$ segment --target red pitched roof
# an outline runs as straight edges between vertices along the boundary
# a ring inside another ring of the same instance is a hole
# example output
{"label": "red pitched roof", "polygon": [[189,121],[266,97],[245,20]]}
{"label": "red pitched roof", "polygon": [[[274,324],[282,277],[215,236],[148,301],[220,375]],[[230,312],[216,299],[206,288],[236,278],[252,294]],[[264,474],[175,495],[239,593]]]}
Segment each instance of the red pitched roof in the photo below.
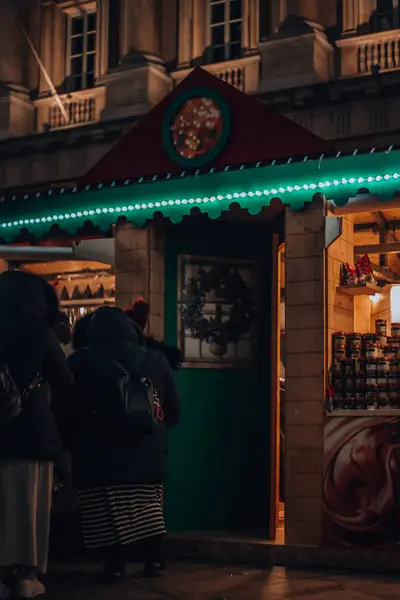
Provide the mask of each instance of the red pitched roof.
{"label": "red pitched roof", "polygon": [[146,115],[94,165],[79,183],[89,183],[120,180],[152,175],[176,174],[182,171],[182,167],[172,162],[165,152],[162,142],[162,127],[165,112],[171,102],[189,88],[198,87],[212,88],[224,97],[230,106],[231,114],[231,131],[227,144],[220,154],[209,166],[219,168],[224,166],[304,155],[315,155],[332,151],[331,144],[252,97],[227,84],[198,66],[183,81]]}

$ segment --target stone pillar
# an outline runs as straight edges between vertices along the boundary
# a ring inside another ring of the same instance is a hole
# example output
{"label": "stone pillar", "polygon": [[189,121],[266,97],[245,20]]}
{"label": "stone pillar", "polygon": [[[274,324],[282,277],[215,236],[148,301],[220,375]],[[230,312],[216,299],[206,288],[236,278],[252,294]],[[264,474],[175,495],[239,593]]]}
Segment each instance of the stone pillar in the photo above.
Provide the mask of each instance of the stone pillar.
{"label": "stone pillar", "polygon": [[96,78],[100,78],[107,72],[108,68],[109,41],[110,15],[110,0],[102,0],[99,4],[98,21],[98,25],[97,46],[98,50],[96,54]]}
{"label": "stone pillar", "polygon": [[285,537],[288,544],[320,545],[322,538],[323,504],[322,498],[323,484],[322,478],[324,439],[325,355],[324,225],[324,208],[322,202],[300,212],[286,211],[286,324],[287,354],[285,412],[286,443],[285,484],[286,495],[285,514]]}
{"label": "stone pillar", "polygon": [[280,0],[280,22],[283,22],[287,17],[296,15],[305,19],[306,20],[318,23],[320,22],[320,9],[318,0]]}
{"label": "stone pillar", "polygon": [[154,223],[144,228],[137,228],[133,224],[127,223],[116,227],[116,267],[115,271],[116,283],[116,302],[117,306],[124,309],[131,305],[136,298],[143,297],[150,302],[150,313],[147,328],[147,333],[157,339],[162,340],[164,336],[164,238],[162,226]]}
{"label": "stone pillar", "polygon": [[121,0],[121,61],[129,62],[138,55],[142,56],[153,55],[159,56],[160,50],[160,32],[158,16],[158,4],[157,0]]}
{"label": "stone pillar", "polygon": [[178,47],[178,65],[182,68],[189,67],[192,59],[194,58],[193,53],[193,29],[194,25],[193,20],[193,0],[183,0],[179,4],[179,24]]}
{"label": "stone pillar", "polygon": [[101,115],[104,120],[138,116],[146,113],[163,99],[173,86],[172,80],[167,73],[163,59],[160,55],[161,43],[161,22],[162,10],[161,3],[156,0],[121,0],[120,9],[120,63],[118,67],[109,71],[103,80],[107,90],[107,104]]}
{"label": "stone pillar", "polygon": [[32,65],[29,46],[23,32],[23,27],[34,40],[36,33],[30,29],[30,17],[35,24],[34,11],[37,6],[33,0],[31,4],[27,4],[20,0],[11,1],[7,0],[0,0],[0,20],[1,26],[0,47],[0,84],[2,88],[0,103],[0,139],[34,132],[34,108],[30,100],[28,87],[30,82],[29,70]]}
{"label": "stone pillar", "polygon": [[[0,19],[2,32],[0,38],[0,81],[6,84],[23,86],[25,82],[24,79],[24,66],[28,58],[28,48],[27,43],[24,37],[23,31],[19,17],[19,9],[21,5],[19,1],[0,0]],[[25,28],[27,24],[23,22]]]}
{"label": "stone pillar", "polygon": [[247,14],[244,10],[243,14],[248,16],[248,34],[247,39],[243,39],[243,45],[246,50],[252,51],[258,47],[259,39],[260,18],[259,11],[258,0],[247,0]]}
{"label": "stone pillar", "polygon": [[343,0],[343,25],[342,23],[343,34],[348,35],[353,35],[356,31],[359,24],[359,19],[358,21],[359,13],[359,0]]}

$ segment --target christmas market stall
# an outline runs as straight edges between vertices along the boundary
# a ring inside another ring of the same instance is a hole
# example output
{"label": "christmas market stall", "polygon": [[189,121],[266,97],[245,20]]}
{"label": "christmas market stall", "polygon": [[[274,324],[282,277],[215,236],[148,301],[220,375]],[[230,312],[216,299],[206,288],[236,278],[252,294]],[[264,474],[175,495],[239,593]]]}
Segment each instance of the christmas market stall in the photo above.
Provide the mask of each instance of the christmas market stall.
{"label": "christmas market stall", "polygon": [[[317,545],[368,545],[367,535],[355,536],[358,525],[375,527],[377,540],[391,544],[388,526],[382,535],[384,510],[372,478],[384,479],[398,459],[391,450],[389,439],[396,440],[398,407],[394,392],[397,332],[394,299],[398,276],[395,236],[398,151],[341,156],[329,144],[255,100],[200,69],[196,69],[125,136],[75,186],[48,189],[2,199],[0,216],[1,256],[8,261],[7,248],[21,254],[21,261],[11,261],[12,267],[33,268],[26,258],[33,249],[52,244],[53,258],[37,260],[39,270],[51,276],[66,307],[79,290],[81,305],[112,302],[124,309],[140,296],[151,303],[147,333],[181,348],[184,362],[176,376],[182,398],[182,422],[169,436],[169,477],[165,487],[165,507],[169,530],[256,532],[279,543]],[[388,458],[370,452],[365,472],[358,474],[361,487],[346,485],[347,496],[334,490],[340,478],[338,452],[350,457],[349,441],[362,432],[369,445],[381,443]],[[96,248],[90,265],[78,264],[67,274],[54,265],[55,246],[73,248],[75,253],[94,240],[113,244],[114,257]],[[375,378],[366,374],[370,354],[376,366]],[[378,382],[378,362],[385,381]],[[96,284],[86,282],[88,269]]]}

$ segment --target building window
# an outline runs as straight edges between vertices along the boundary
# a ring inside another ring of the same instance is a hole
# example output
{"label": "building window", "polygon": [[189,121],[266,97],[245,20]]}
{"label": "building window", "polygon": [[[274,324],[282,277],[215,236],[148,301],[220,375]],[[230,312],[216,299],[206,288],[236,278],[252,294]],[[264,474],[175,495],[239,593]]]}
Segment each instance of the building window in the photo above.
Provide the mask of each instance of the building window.
{"label": "building window", "polygon": [[242,55],[242,27],[243,21],[242,4],[242,0],[210,0],[209,12],[210,12],[209,22],[210,26],[210,43],[213,62],[222,62],[238,58]]}
{"label": "building window", "polygon": [[96,12],[83,12],[78,15],[71,16],[69,20],[68,52],[69,82],[68,91],[73,92],[93,87],[95,78],[96,38]]}
{"label": "building window", "polygon": [[393,29],[397,29],[399,26],[399,5],[398,0],[377,0],[376,9],[372,17],[373,23],[373,31],[378,32]]}

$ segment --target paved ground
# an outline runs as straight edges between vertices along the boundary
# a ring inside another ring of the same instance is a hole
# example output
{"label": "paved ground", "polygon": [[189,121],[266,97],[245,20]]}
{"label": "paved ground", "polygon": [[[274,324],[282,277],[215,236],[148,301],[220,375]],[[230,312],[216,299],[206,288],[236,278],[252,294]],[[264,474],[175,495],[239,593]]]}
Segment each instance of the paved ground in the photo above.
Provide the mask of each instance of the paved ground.
{"label": "paved ground", "polygon": [[215,600],[396,600],[400,600],[400,576],[374,576],[363,574],[358,575],[338,573],[288,570],[280,567],[275,567],[270,570],[250,569],[246,567],[185,564],[168,564],[168,570],[162,578],[148,581],[141,578],[136,569],[132,568],[128,580],[122,585],[115,588],[108,588],[99,583],[95,568],[70,566],[59,567],[48,575],[46,599],[51,600]]}

